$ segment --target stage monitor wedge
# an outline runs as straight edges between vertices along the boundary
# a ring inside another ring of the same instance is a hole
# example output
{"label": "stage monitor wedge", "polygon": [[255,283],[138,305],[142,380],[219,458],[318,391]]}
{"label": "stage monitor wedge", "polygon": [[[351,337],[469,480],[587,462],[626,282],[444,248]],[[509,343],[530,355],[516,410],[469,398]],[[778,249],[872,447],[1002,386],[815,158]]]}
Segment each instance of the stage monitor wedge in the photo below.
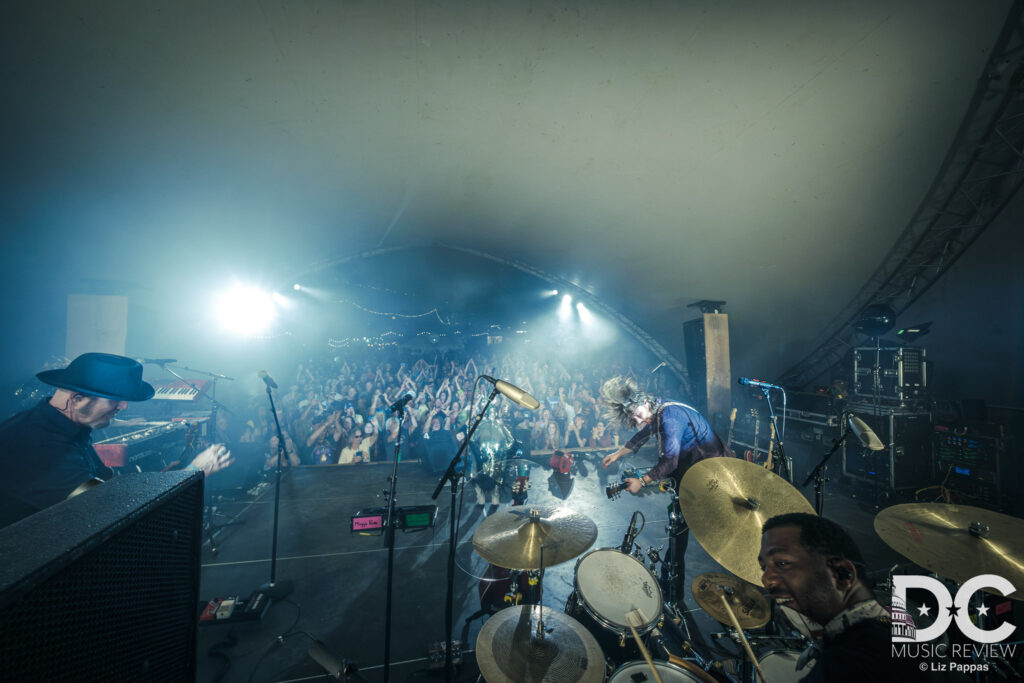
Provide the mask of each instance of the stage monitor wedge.
{"label": "stage monitor wedge", "polygon": [[187,681],[196,677],[196,638],[204,480],[200,471],[125,474],[0,530],[0,659],[5,680]]}

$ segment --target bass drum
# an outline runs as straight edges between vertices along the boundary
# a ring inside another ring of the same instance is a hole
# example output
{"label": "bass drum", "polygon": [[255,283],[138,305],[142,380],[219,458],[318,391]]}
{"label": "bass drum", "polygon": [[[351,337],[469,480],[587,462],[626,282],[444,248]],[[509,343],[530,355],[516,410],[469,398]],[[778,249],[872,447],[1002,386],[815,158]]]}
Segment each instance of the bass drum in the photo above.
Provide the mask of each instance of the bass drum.
{"label": "bass drum", "polygon": [[[628,662],[616,669],[608,679],[606,683],[641,683],[652,682],[656,680],[650,668],[646,661],[641,660]],[[654,661],[654,666],[663,683],[704,683],[704,679],[677,665],[662,661]],[[772,683],[770,678],[768,683]]]}

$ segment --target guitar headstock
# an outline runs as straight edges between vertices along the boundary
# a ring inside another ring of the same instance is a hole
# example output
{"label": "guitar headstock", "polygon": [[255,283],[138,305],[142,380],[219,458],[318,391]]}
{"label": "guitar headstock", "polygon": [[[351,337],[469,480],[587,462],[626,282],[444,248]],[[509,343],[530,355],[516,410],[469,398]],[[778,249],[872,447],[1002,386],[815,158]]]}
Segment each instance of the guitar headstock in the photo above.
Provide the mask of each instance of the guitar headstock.
{"label": "guitar headstock", "polygon": [[628,485],[624,483],[610,485],[606,486],[606,494],[608,499],[612,500],[616,499],[620,496],[622,491],[626,489]]}

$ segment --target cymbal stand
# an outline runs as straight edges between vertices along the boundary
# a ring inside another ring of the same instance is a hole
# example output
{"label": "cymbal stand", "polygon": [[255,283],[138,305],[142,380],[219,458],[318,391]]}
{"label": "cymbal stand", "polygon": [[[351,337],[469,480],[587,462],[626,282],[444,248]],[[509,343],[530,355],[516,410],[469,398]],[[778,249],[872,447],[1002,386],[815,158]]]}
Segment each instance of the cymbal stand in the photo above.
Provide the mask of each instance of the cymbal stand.
{"label": "cymbal stand", "polygon": [[[540,567],[539,572],[540,576],[539,589],[538,620],[535,636],[536,640],[543,641],[545,636],[543,621],[543,584],[544,562],[544,543],[540,544]],[[539,518],[539,513],[531,512],[531,520],[535,520]]]}
{"label": "cymbal stand", "polygon": [[667,491],[670,495],[670,502],[667,507],[668,513],[668,521],[666,528],[669,540],[669,545],[667,553],[662,559],[662,567],[661,576],[664,584],[665,602],[672,605],[683,600],[684,595],[676,595],[675,585],[676,581],[678,542],[678,537],[686,531],[686,525],[682,515],[677,492],[673,486]]}
{"label": "cymbal stand", "polygon": [[[783,422],[783,429],[780,430],[775,410],[770,397],[771,388],[762,386],[761,390],[766,400],[776,437],[776,448],[779,453],[779,460],[785,469],[785,478],[791,483],[793,483],[793,471],[791,459],[785,454],[784,445],[784,436],[785,419]],[[783,398],[783,411],[785,411],[788,400],[785,389],[780,388]]]}
{"label": "cymbal stand", "polygon": [[437,485],[432,495],[432,501],[437,499],[446,482],[451,482],[451,497],[449,519],[449,546],[445,614],[446,641],[445,646],[445,683],[451,683],[454,679],[454,669],[452,657],[453,615],[456,539],[456,528],[457,498],[459,483],[464,475],[464,468],[458,467],[467,446],[491,404],[499,393],[495,384],[483,407],[477,415],[463,440]]}

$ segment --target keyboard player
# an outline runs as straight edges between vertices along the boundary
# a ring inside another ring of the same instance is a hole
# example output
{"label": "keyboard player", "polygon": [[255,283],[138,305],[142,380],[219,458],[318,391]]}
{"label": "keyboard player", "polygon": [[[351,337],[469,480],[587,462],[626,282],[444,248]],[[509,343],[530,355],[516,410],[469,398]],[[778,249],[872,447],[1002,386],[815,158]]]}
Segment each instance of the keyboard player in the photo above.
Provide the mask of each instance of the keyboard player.
{"label": "keyboard player", "polygon": [[[67,368],[41,372],[36,375],[43,383],[56,387],[53,396],[43,399],[34,407],[16,414],[0,424],[0,528],[65,499],[88,480],[107,480],[113,473],[101,461],[91,443],[91,431],[107,426],[117,413],[127,407],[129,402],[145,401],[153,396],[154,388],[142,379],[142,367],[136,360],[112,354],[86,353],[73,360]],[[224,444],[214,444],[197,455],[187,467],[204,471],[207,476],[228,467],[234,460]]]}

